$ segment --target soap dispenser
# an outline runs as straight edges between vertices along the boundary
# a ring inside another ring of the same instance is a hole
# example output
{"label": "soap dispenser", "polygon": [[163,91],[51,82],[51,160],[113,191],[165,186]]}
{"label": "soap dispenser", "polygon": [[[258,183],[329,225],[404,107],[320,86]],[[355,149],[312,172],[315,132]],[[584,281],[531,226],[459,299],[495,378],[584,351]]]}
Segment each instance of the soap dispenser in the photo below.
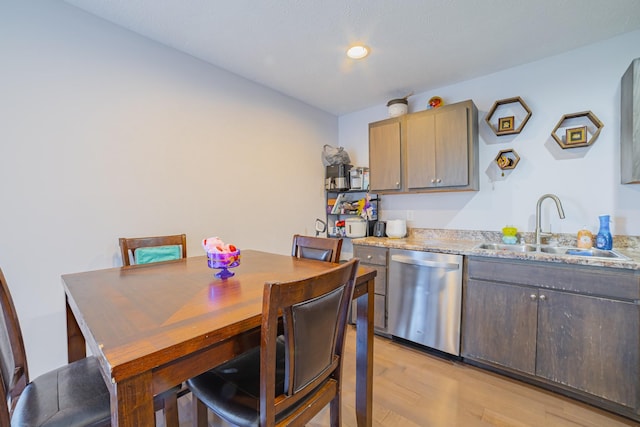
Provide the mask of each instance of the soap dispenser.
{"label": "soap dispenser", "polygon": [[591,249],[593,245],[593,234],[588,230],[586,226],[584,226],[577,232],[577,247],[583,249]]}
{"label": "soap dispenser", "polygon": [[609,215],[600,215],[599,218],[600,224],[600,228],[596,237],[596,247],[599,249],[608,250],[612,250],[612,236],[609,229],[610,217]]}

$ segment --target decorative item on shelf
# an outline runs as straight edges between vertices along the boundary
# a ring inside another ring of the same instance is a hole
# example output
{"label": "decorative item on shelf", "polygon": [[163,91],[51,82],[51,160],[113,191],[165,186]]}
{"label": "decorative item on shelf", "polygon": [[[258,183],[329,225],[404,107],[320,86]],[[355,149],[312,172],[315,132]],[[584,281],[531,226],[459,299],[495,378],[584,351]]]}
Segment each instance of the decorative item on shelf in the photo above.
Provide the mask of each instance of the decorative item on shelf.
{"label": "decorative item on shelf", "polygon": [[444,103],[441,97],[437,96],[434,96],[430,98],[428,102],[427,109],[431,109],[438,108],[444,105]]}
{"label": "decorative item on shelf", "polygon": [[586,125],[581,127],[566,129],[565,143],[568,145],[579,144],[583,144],[587,142],[587,129]]}
{"label": "decorative item on shelf", "polygon": [[495,161],[499,168],[503,171],[501,176],[504,176],[504,170],[515,169],[515,168],[520,160],[520,158],[516,151],[512,149],[507,149],[503,150],[500,150],[498,154],[495,159]]}
{"label": "decorative item on shelf", "polygon": [[229,244],[225,244],[222,240],[217,237],[211,237],[202,240],[202,246],[207,254],[208,264],[209,268],[216,269],[222,270],[214,275],[216,277],[223,280],[233,276],[236,274],[227,269],[237,267],[240,263],[240,250],[233,245]]}
{"label": "decorative item on shelf", "polygon": [[517,242],[517,231],[518,231],[516,227],[508,225],[508,226],[503,227],[502,230],[503,235],[502,239],[505,244],[516,244]]}
{"label": "decorative item on shelf", "polygon": [[[525,102],[519,97],[503,99],[496,101],[485,118],[486,122],[496,135],[500,136],[520,133],[532,115],[531,111]],[[495,122],[493,118],[495,116],[500,116]]]}
{"label": "decorative item on shelf", "polygon": [[500,132],[513,131],[514,129],[514,122],[515,116],[509,116],[507,117],[502,117],[498,119],[498,127]]}
{"label": "decorative item on shelf", "polygon": [[576,113],[568,114],[563,115],[553,130],[551,135],[561,148],[565,149],[589,146],[594,143],[598,136],[601,129],[604,125],[591,111],[585,111]]}

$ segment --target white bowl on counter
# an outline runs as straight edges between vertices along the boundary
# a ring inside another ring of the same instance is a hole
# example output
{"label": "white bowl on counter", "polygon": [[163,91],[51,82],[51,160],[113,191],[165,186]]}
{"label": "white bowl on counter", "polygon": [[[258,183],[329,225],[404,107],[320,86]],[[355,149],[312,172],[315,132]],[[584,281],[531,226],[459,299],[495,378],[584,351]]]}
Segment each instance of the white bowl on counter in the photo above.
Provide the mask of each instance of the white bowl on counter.
{"label": "white bowl on counter", "polygon": [[405,237],[406,233],[406,220],[386,220],[386,235],[390,238],[401,238]]}

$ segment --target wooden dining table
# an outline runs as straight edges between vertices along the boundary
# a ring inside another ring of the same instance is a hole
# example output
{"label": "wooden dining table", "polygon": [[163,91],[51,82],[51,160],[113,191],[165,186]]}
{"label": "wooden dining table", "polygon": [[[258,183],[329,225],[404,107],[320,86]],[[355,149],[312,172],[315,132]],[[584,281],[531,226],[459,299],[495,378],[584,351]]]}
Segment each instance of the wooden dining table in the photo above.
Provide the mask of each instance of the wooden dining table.
{"label": "wooden dining table", "polygon": [[[113,426],[153,426],[155,422],[153,397],[240,354],[259,343],[264,283],[268,281],[291,281],[320,274],[336,264],[253,250],[246,250],[241,253],[241,264],[232,270],[236,275],[224,280],[215,277],[216,270],[209,269],[206,256],[194,257],[160,263],[107,269],[62,275],[62,281],[66,296],[68,351],[69,362],[85,357],[87,346],[100,363],[102,373],[111,395],[111,420]],[[356,341],[356,417],[358,426],[372,426],[373,308],[375,269],[359,267],[353,299],[357,300]]]}

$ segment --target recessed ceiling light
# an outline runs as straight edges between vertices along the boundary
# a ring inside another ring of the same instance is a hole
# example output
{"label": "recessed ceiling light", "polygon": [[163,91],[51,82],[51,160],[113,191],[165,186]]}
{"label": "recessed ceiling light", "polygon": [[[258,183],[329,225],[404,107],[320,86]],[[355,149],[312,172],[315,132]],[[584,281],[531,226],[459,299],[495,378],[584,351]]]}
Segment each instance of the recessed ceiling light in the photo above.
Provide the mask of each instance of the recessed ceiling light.
{"label": "recessed ceiling light", "polygon": [[362,45],[354,45],[347,50],[347,56],[353,59],[361,59],[365,57],[369,54],[369,50],[366,46]]}

